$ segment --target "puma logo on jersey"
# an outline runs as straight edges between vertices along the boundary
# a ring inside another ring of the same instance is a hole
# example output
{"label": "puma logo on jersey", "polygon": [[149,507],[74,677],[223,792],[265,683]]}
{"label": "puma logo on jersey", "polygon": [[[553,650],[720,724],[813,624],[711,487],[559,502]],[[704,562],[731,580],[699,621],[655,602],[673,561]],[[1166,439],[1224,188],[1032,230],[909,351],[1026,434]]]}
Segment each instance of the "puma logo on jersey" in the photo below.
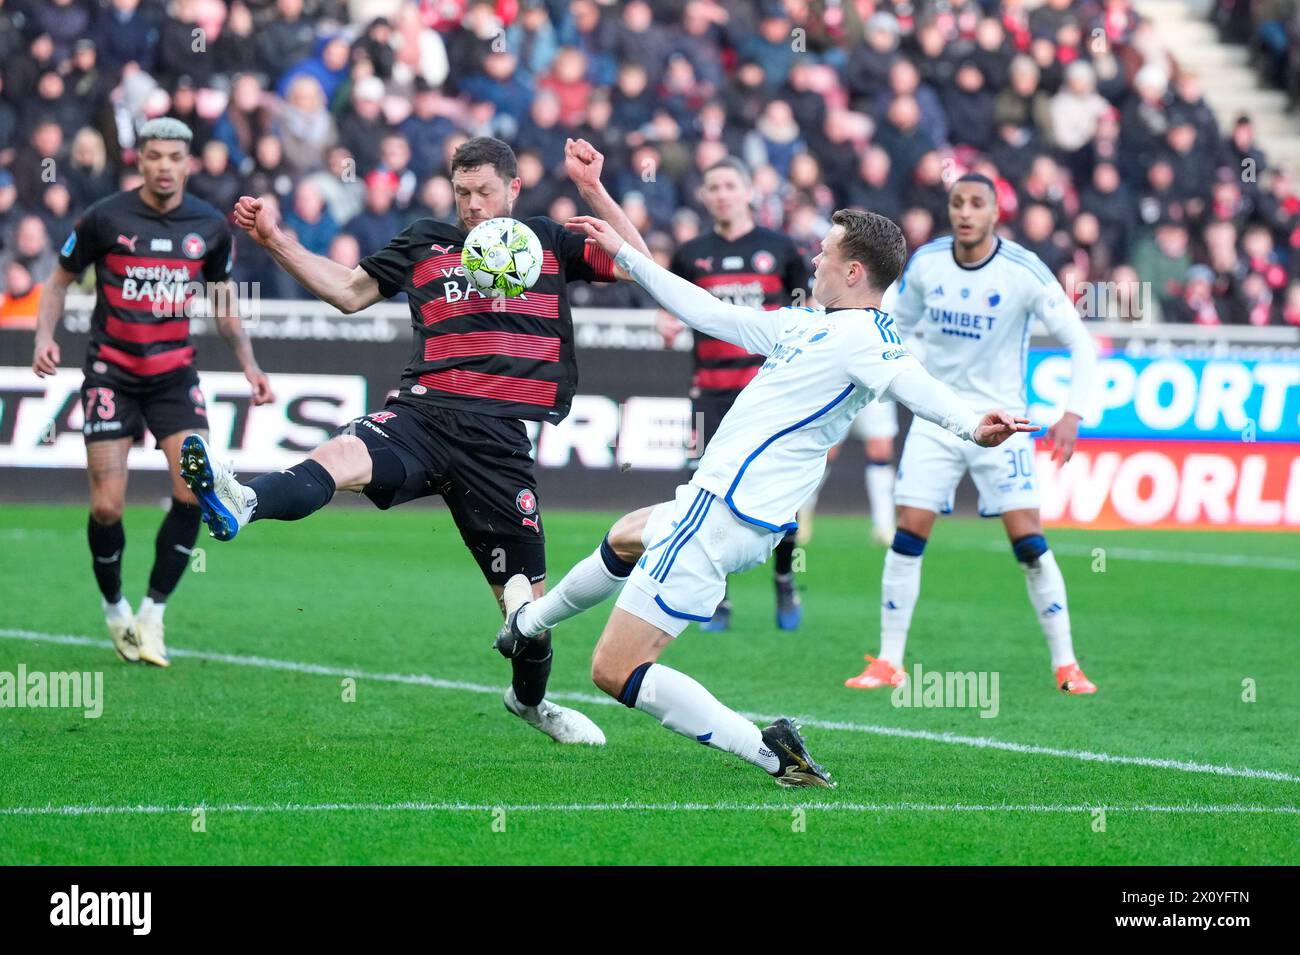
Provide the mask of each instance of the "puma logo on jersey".
{"label": "puma logo on jersey", "polygon": [[138,235],[133,235],[129,238],[123,234],[119,234],[116,240],[116,242],[128,248],[128,250],[134,254],[136,244],[138,240]]}
{"label": "puma logo on jersey", "polygon": [[453,249],[452,245],[431,244],[430,249],[441,254],[449,253]]}

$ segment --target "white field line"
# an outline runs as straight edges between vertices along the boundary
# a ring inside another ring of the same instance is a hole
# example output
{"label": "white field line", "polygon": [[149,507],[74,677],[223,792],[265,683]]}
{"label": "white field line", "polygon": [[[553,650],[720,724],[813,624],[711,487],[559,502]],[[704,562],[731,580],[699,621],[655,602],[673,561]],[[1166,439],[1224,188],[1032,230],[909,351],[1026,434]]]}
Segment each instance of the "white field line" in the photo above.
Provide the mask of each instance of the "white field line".
{"label": "white field line", "polygon": [[788,813],[793,810],[862,813],[901,812],[938,813],[1091,813],[1095,812],[1203,815],[1229,814],[1300,815],[1300,806],[1264,806],[1237,804],[1209,805],[1156,805],[968,804],[815,802],[809,803],[598,803],[493,805],[452,802],[403,802],[399,803],[367,803],[171,805],[86,805],[11,807],[0,808],[0,816],[62,816],[190,814],[201,807],[204,812],[242,814],[344,812],[490,813],[496,811],[528,813],[541,812],[577,813],[590,812],[754,812]]}
{"label": "white field line", "polygon": [[[931,742],[1031,755],[1222,776],[1300,783],[1300,775],[1278,771],[1152,757],[1119,755],[1085,750],[1065,749],[950,733],[820,719],[798,715],[798,722],[809,727]],[[498,696],[504,691],[499,687],[465,681],[449,680],[421,674],[374,673],[358,669],[251,656],[172,648],[168,652],[173,658],[189,658],[240,666],[325,676],[344,677]],[[0,628],[0,638],[109,649],[112,642],[83,636],[50,634],[18,629]],[[620,705],[611,698],[587,693],[556,692],[547,694],[551,700],[601,705]],[[746,718],[769,723],[775,715],[741,712]]]}
{"label": "white field line", "polygon": [[[1147,549],[1105,544],[1087,545],[1072,542],[1054,541],[1051,548],[1058,554],[1075,557],[1092,557],[1096,548],[1104,550],[1107,558],[1127,561],[1244,568],[1300,572],[1300,559],[1272,556],[1229,553],[1210,553],[1175,550]],[[80,532],[69,530],[51,529],[0,528],[0,540],[15,540],[22,541],[44,539],[80,538]],[[941,544],[935,546],[949,546],[959,550],[986,552],[1011,552],[1004,540],[984,542]],[[349,534],[349,538],[364,541],[392,541],[392,534],[370,534],[359,532]]]}
{"label": "white field line", "polygon": [[[1204,553],[1169,550],[1144,549],[1100,543],[1093,546],[1054,541],[1051,545],[1052,551],[1065,556],[1092,558],[1095,551],[1103,551],[1107,560],[1129,561],[1290,571],[1300,571],[1300,559],[1281,557],[1224,553]],[[953,544],[954,549],[971,551],[1011,553],[1008,545],[1002,540],[980,544]]]}

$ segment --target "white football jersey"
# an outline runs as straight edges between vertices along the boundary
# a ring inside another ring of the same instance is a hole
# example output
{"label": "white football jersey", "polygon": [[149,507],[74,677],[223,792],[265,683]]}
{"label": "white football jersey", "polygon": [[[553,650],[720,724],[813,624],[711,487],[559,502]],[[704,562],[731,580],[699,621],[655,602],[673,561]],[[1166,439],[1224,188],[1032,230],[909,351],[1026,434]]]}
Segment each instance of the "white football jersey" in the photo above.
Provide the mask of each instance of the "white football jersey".
{"label": "white football jersey", "polygon": [[692,483],[723,499],[739,518],[776,532],[794,529],[797,509],[817,487],[825,470],[827,452],[843,440],[859,410],[885,390],[900,372],[921,367],[902,345],[887,313],[874,309],[837,309],[829,312],[805,307],[789,307],[767,312],[754,310],[751,319],[737,324],[738,343],[751,353],[768,356],[756,377],[740,393],[707,446]]}
{"label": "white football jersey", "polygon": [[[1023,414],[1026,409],[1027,356],[1033,318],[1040,318],[1052,334],[1072,349],[1092,350],[1091,341],[1078,314],[1055,277],[1037,256],[1015,242],[1000,238],[991,257],[978,267],[961,266],[954,257],[952,236],[944,236],[918,248],[899,279],[886,293],[882,302],[909,348],[918,336],[922,343],[915,350],[926,369],[979,411],[1001,409]],[[1084,415],[1091,376],[1083,372],[1073,379],[1068,409]]]}

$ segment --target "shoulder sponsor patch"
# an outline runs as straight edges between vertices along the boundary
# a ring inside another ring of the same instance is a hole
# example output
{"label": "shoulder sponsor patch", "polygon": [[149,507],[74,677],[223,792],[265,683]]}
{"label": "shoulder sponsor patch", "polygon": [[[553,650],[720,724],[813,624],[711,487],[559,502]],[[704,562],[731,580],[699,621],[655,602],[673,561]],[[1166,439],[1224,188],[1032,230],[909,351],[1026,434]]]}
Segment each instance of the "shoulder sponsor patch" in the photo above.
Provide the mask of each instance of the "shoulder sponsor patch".
{"label": "shoulder sponsor patch", "polygon": [[65,257],[70,256],[74,251],[77,239],[75,229],[68,236],[60,250],[60,254]]}

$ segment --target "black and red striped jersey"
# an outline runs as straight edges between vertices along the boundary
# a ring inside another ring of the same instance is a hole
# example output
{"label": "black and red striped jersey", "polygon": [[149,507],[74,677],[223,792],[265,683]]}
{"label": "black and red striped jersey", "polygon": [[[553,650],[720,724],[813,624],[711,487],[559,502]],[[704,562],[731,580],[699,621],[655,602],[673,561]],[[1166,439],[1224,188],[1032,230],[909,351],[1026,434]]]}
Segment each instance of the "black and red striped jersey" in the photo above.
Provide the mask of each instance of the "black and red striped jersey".
{"label": "black and red striped jersey", "polygon": [[95,267],[96,298],[85,370],[129,384],[144,384],[192,364],[194,355],[185,305],[203,287],[198,283],[227,281],[232,267],[233,244],[228,220],[213,205],[186,193],[178,207],[164,214],[144,203],[138,189],[120,192],[94,203],[85,210],[60,250],[59,266],[77,275],[92,263]]}
{"label": "black and red striped jersey", "polygon": [[614,281],[614,264],[609,254],[547,217],[523,220],[537,235],[543,249],[543,267],[535,285],[517,298],[493,298],[473,288],[460,261],[466,230],[430,218],[416,220],[380,251],[362,260],[360,266],[375,279],[386,298],[404,291],[410,305],[413,334],[412,356],[401,377],[402,398],[497,416],[557,422],[567,416],[578,379],[572,320],[566,285],[572,281]]}
{"label": "black and red striped jersey", "polygon": [[[784,234],[764,227],[756,227],[740,238],[729,241],[711,230],[683,244],[678,249],[670,266],[674,273],[709,291],[718,298],[734,304],[771,310],[790,305],[796,289],[808,292],[810,272],[808,265],[792,240]],[[756,375],[766,356],[752,356],[736,345],[696,332],[694,336],[695,367],[691,389],[700,392],[738,392]]]}

